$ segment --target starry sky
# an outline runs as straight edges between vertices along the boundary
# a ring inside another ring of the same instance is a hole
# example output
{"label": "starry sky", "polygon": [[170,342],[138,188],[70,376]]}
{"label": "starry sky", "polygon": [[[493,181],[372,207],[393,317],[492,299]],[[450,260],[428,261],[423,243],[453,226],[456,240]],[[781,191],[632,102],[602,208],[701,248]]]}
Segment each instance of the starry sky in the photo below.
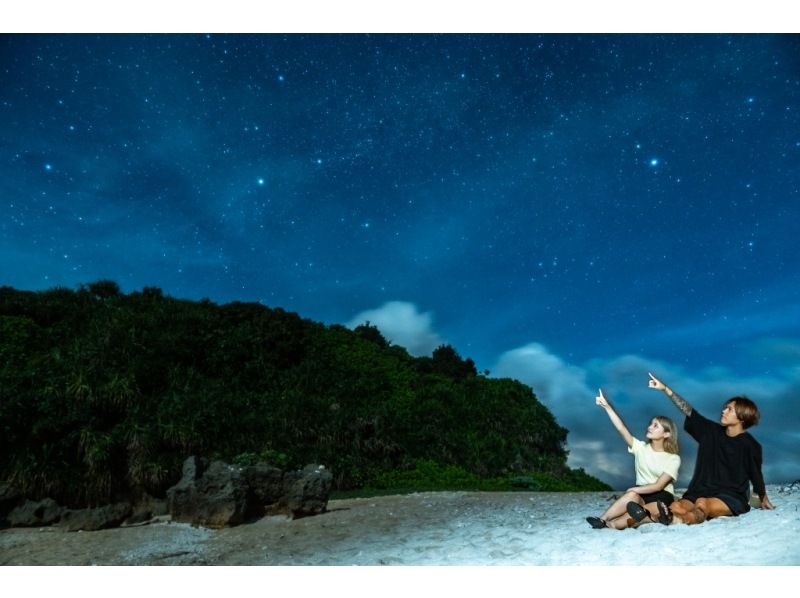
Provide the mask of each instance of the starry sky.
{"label": "starry sky", "polygon": [[[33,291],[112,278],[127,292],[158,285],[170,296],[219,302],[258,301],[317,321],[355,326],[367,319],[417,356],[447,342],[493,376],[512,376],[529,384],[569,430],[570,462],[621,488],[633,485],[632,457],[593,399],[600,385],[638,438],[657,412],[683,420],[667,398],[647,388],[647,371],[653,371],[704,414],[716,419],[725,398],[746,393],[762,407],[762,424],[752,432],[764,447],[767,483],[800,479],[794,457],[800,438],[800,260],[796,241],[800,202],[800,37],[788,35],[426,35],[215,35],[70,35],[2,35],[0,50],[0,284]],[[683,437],[684,466],[677,487],[689,484],[695,442]]]}

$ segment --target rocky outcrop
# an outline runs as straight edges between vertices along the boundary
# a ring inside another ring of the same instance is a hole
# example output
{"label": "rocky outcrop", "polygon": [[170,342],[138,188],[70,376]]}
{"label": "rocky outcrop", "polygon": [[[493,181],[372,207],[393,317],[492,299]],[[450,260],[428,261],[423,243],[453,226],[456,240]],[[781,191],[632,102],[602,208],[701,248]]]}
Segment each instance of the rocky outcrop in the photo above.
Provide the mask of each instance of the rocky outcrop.
{"label": "rocky outcrop", "polygon": [[21,503],[23,496],[21,492],[10,484],[4,482],[0,484],[0,528],[8,526],[7,515]]}
{"label": "rocky outcrop", "polygon": [[248,488],[246,479],[240,467],[229,465],[221,461],[214,461],[206,465],[207,461],[194,456],[186,460],[183,467],[183,475],[179,483],[167,490],[167,500],[168,508],[173,520],[215,528],[239,524],[244,520],[247,509]]}
{"label": "rocky outcrop", "polygon": [[259,517],[265,514],[280,511],[282,506],[281,501],[285,495],[284,486],[284,473],[281,469],[262,463],[243,468],[243,472],[248,485],[248,503],[247,516],[252,517]]}
{"label": "rocky outcrop", "polygon": [[167,500],[154,497],[145,492],[137,493],[133,502],[132,513],[124,520],[123,525],[136,525],[148,522],[157,517],[168,514]]}
{"label": "rocky outcrop", "polygon": [[27,500],[22,504],[13,509],[7,516],[8,523],[13,527],[35,527],[51,525],[59,521],[64,510],[64,508],[58,505],[53,499],[46,498],[40,501],[35,501]]}
{"label": "rocky outcrop", "polygon": [[7,484],[0,484],[0,527],[34,527],[58,524],[69,531],[91,531],[126,525],[135,525],[147,522],[160,515],[169,514],[173,520],[213,528],[235,526],[247,520],[269,514],[284,513],[296,518],[319,514],[326,510],[332,484],[332,474],[322,465],[310,465],[302,470],[286,472],[265,463],[242,467],[192,456],[184,461],[181,480],[168,490],[166,500],[157,499],[140,491],[125,497],[126,501],[95,508],[79,509],[66,509],[49,498],[38,501],[25,500],[22,494]]}
{"label": "rocky outcrop", "polygon": [[322,466],[316,465],[311,465],[298,472],[286,472],[284,482],[284,487],[286,494],[286,505],[294,518],[320,514],[326,510],[332,483],[332,474]]}
{"label": "rocky outcrop", "polygon": [[67,509],[62,513],[59,525],[66,528],[69,531],[92,531],[110,528],[119,526],[132,512],[132,505],[126,501],[97,508],[92,508],[76,510]]}
{"label": "rocky outcrop", "polygon": [[210,463],[194,455],[184,463],[182,480],[167,491],[169,512],[174,520],[210,527],[220,527],[236,525],[246,518],[259,517],[265,514],[287,513],[295,518],[319,514],[326,510],[332,483],[332,475],[323,466],[311,465],[300,471],[286,472],[264,463],[246,467],[232,466],[219,461]]}

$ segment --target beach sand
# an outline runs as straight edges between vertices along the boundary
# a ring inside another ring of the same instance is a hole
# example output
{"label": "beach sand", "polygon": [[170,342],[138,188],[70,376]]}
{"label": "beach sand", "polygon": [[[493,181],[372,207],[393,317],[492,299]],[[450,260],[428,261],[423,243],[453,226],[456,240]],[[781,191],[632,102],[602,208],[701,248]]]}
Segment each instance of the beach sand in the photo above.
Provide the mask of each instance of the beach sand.
{"label": "beach sand", "polygon": [[272,516],[232,528],[212,530],[171,522],[166,518],[144,525],[91,532],[66,532],[57,527],[0,530],[0,565],[13,565],[800,565],[800,492],[781,493],[779,485],[767,487],[776,511],[754,509],[744,516],[716,519],[697,526],[651,524],[623,531],[592,529],[585,521],[586,515],[600,515],[615,493],[441,492],[329,501],[327,514],[295,520],[282,516]]}

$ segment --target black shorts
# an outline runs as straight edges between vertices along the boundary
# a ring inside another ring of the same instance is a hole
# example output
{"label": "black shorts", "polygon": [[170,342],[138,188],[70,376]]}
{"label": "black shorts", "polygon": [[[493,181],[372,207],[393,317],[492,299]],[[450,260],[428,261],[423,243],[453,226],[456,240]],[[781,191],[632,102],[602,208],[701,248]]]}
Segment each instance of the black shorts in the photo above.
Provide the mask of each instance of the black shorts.
{"label": "black shorts", "polygon": [[690,494],[688,492],[683,495],[682,499],[688,500],[694,503],[699,498],[717,498],[726,504],[734,517],[735,516],[746,513],[750,510],[750,506],[747,501],[742,501],[742,499],[731,494],[721,493],[711,493],[702,495]]}
{"label": "black shorts", "polygon": [[666,491],[662,490],[654,493],[644,494],[640,495],[646,505],[655,502],[660,499],[667,507],[674,501],[674,495]]}

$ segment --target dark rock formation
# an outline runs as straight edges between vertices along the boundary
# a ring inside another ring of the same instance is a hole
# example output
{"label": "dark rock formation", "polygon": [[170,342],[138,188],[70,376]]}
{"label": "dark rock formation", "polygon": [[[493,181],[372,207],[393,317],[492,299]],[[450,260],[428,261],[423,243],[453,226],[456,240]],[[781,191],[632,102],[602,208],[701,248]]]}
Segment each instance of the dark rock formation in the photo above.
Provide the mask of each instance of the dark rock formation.
{"label": "dark rock formation", "polygon": [[168,514],[167,500],[156,498],[144,492],[136,496],[133,502],[132,512],[128,518],[123,522],[123,525],[131,525],[140,524],[152,520],[153,518]]}
{"label": "dark rock formation", "polygon": [[132,512],[132,505],[126,501],[97,508],[92,508],[76,510],[65,510],[62,514],[59,525],[64,527],[69,531],[76,531],[80,530],[91,531],[110,528],[119,526]]}
{"label": "dark rock formation", "polygon": [[247,482],[240,467],[229,465],[221,461],[213,461],[206,468],[204,460],[194,456],[188,458],[184,464],[182,479],[174,486],[167,490],[167,500],[169,512],[175,521],[184,522],[215,528],[239,524],[244,520],[247,509],[247,499],[248,491]]}
{"label": "dark rock formation", "polygon": [[23,497],[21,492],[16,488],[7,483],[0,483],[0,528],[8,526],[7,515],[21,503]]}
{"label": "dark rock formation", "polygon": [[47,498],[37,502],[27,500],[22,504],[13,509],[7,516],[7,520],[12,527],[30,527],[47,526],[59,521],[64,510],[64,508],[58,505],[53,499]]}
{"label": "dark rock formation", "polygon": [[247,516],[252,517],[260,517],[266,513],[273,512],[280,509],[282,499],[285,495],[284,486],[284,472],[278,468],[262,463],[243,468],[243,473],[248,485],[248,505]]}
{"label": "dark rock formation", "polygon": [[173,520],[211,527],[235,526],[247,517],[258,517],[268,513],[287,513],[295,518],[322,513],[326,509],[332,483],[332,475],[323,466],[311,465],[300,471],[286,472],[264,463],[242,468],[216,461],[209,464],[200,458],[194,456],[187,459],[183,468],[183,476],[179,483],[167,490],[168,508]]}
{"label": "dark rock formation", "polygon": [[166,500],[157,499],[140,490],[132,493],[124,501],[96,508],[78,509],[65,509],[49,498],[39,501],[24,500],[24,496],[7,483],[0,484],[0,526],[25,527],[47,526],[57,523],[69,531],[85,530],[91,531],[116,527],[121,524],[132,525],[146,522],[159,515],[170,514],[173,520],[214,528],[237,525],[250,518],[271,514],[284,513],[296,518],[323,513],[326,509],[332,484],[332,475],[324,466],[310,465],[302,470],[286,472],[265,463],[242,467],[192,456],[184,461],[181,480],[168,490]]}
{"label": "dark rock formation", "polygon": [[296,518],[323,513],[326,510],[332,483],[332,474],[322,466],[316,465],[310,465],[298,472],[286,472],[284,479],[284,486],[286,498],[286,504],[293,517]]}

